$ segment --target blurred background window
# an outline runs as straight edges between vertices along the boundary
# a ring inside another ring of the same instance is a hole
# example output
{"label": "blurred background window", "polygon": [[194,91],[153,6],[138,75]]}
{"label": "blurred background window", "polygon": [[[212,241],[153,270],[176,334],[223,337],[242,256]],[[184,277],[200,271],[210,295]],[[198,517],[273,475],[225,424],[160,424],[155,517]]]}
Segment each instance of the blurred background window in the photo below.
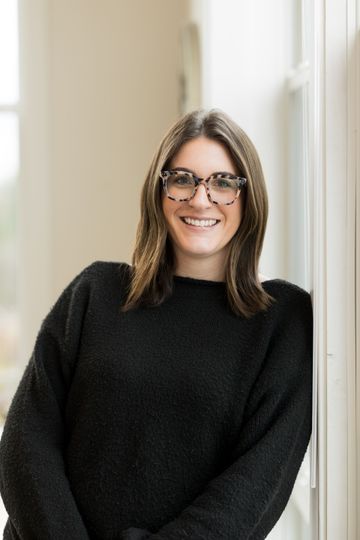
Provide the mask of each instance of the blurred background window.
{"label": "blurred background window", "polygon": [[16,281],[17,271],[17,195],[19,164],[19,76],[18,33],[18,8],[16,0],[0,0],[0,425],[3,424],[10,397],[9,393],[13,394],[13,386],[12,381],[18,376],[16,365],[19,337],[19,320],[17,304],[17,285]]}

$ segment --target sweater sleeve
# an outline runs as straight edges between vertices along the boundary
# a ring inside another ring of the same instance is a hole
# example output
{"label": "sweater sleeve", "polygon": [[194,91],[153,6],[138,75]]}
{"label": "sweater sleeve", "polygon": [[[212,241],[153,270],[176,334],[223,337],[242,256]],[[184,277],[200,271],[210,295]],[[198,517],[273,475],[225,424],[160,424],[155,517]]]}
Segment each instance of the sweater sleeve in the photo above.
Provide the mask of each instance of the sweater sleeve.
{"label": "sweater sleeve", "polygon": [[144,538],[155,540],[177,540],[190,538],[194,540],[264,540],[280,517],[290,496],[310,439],[312,426],[312,382],[313,316],[310,294],[303,290],[294,296],[281,312],[276,329],[271,338],[263,364],[250,393],[229,465],[221,474],[209,481],[202,491],[178,516],[155,533],[149,535],[147,530],[139,537],[140,530],[135,528],[124,531],[127,539]]}
{"label": "sweater sleeve", "polygon": [[89,281],[87,277],[93,265],[90,265],[74,278],[61,294],[42,323],[36,339],[34,348],[11,403],[5,423],[0,445],[0,491],[9,517],[4,530],[4,539],[8,540],[36,538],[38,540],[61,540],[65,539],[88,540],[89,536],[74,499],[66,472],[63,450],[65,445],[64,412],[67,394],[71,381],[72,369],[75,361],[80,338],[83,317],[86,310],[89,293]]}

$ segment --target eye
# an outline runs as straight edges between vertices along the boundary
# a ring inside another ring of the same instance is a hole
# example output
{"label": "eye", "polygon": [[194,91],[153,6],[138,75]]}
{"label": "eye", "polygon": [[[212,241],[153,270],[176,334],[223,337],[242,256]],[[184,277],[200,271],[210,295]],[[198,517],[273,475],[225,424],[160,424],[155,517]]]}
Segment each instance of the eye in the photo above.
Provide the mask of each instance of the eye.
{"label": "eye", "polygon": [[187,176],[177,176],[176,179],[176,183],[181,184],[188,184],[192,183],[192,179]]}
{"label": "eye", "polygon": [[219,177],[215,177],[212,182],[212,185],[217,188],[224,189],[234,189],[235,186],[236,188],[236,184],[233,180],[229,179],[226,179]]}
{"label": "eye", "polygon": [[173,173],[169,178],[170,183],[174,185],[181,186],[186,186],[193,185],[194,183],[192,177],[189,175],[178,173]]}

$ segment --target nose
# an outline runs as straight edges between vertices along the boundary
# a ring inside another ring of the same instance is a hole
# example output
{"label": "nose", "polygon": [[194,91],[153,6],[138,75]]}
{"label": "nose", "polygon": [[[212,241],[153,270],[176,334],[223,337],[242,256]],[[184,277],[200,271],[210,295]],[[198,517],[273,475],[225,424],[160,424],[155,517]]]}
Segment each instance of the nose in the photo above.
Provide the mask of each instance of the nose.
{"label": "nose", "polygon": [[189,205],[196,208],[197,207],[203,207],[207,208],[212,206],[212,204],[208,197],[205,184],[201,182],[197,189],[197,190],[193,198],[189,201],[188,202]]}

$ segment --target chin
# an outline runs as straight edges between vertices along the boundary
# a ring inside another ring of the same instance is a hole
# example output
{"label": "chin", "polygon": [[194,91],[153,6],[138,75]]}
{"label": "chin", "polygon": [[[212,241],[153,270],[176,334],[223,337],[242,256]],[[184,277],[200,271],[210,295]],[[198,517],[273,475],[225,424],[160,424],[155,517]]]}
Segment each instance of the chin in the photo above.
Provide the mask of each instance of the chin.
{"label": "chin", "polygon": [[179,243],[177,246],[179,250],[188,253],[202,255],[210,255],[214,254],[218,250],[216,246],[209,246],[209,244],[203,245],[199,245],[186,243],[182,244]]}
{"label": "chin", "polygon": [[201,246],[197,245],[181,244],[177,244],[177,252],[185,254],[188,256],[197,257],[195,258],[209,257],[213,256],[223,249],[216,246],[203,245]]}

